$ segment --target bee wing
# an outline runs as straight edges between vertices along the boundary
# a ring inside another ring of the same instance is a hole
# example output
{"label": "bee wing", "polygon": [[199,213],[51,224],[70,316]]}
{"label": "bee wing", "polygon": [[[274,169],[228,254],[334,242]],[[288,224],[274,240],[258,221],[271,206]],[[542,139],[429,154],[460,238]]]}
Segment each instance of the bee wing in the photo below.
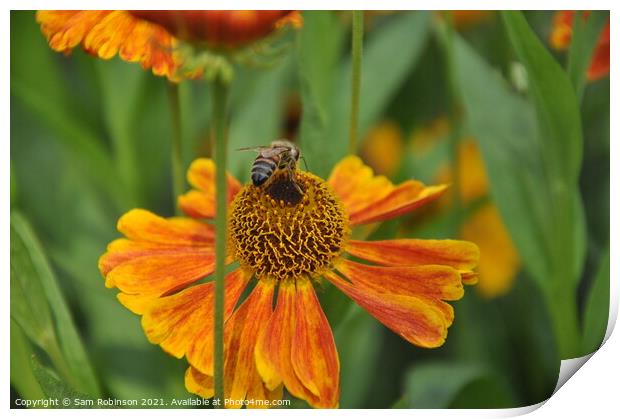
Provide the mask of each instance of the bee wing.
{"label": "bee wing", "polygon": [[281,154],[289,150],[289,148],[284,146],[275,146],[277,147],[269,146],[258,146],[254,147],[248,147],[237,149],[237,151],[254,151],[260,153],[261,156],[267,158],[273,157]]}
{"label": "bee wing", "polygon": [[270,146],[257,146],[253,147],[249,147],[239,148],[235,150],[238,151],[250,151],[261,152],[261,153],[265,150],[267,150],[271,148]]}

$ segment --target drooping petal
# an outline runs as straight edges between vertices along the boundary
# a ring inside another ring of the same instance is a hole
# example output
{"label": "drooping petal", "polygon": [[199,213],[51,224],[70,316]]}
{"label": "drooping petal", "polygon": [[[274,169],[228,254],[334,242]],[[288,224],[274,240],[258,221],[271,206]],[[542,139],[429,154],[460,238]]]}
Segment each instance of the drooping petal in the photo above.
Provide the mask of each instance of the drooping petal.
{"label": "drooping petal", "polygon": [[393,267],[371,266],[358,263],[341,258],[336,264],[336,268],[354,284],[381,293],[397,294],[417,297],[424,296],[446,300],[459,300],[464,294],[460,273],[455,269],[448,266],[436,265],[404,266]]}
{"label": "drooping petal", "polygon": [[447,190],[447,185],[428,186],[416,181],[411,180],[403,183],[394,188],[389,194],[382,198],[373,201],[366,206],[350,214],[350,219],[351,225],[367,224],[368,223],[387,220],[410,212],[419,207],[440,197]]}
{"label": "drooping petal", "polygon": [[[178,198],[178,202],[181,209],[188,215],[195,218],[215,218],[215,196],[216,192],[215,183],[215,164],[211,159],[199,158],[192,163],[187,173],[188,182],[196,189],[188,192]],[[229,204],[241,188],[241,185],[232,175],[228,174],[227,198]]]}
{"label": "drooping petal", "polygon": [[[154,344],[159,344],[165,351],[178,358],[186,354],[191,364],[199,368],[203,363],[212,363],[213,310],[213,294],[214,282],[194,286],[173,295],[156,299],[149,305],[142,318],[142,326],[149,341]],[[224,315],[226,319],[230,316],[242,292],[245,288],[252,274],[241,269],[237,269],[225,277],[225,306]],[[202,343],[203,353],[189,353],[189,348],[197,346],[197,341]],[[200,354],[200,362],[191,362],[197,359]],[[213,370],[211,366],[206,370]]]}
{"label": "drooping petal", "polygon": [[359,285],[349,283],[333,272],[327,272],[323,275],[337,287],[386,326],[411,343],[421,347],[432,348],[441,346],[444,342],[447,335],[447,329],[453,321],[453,311],[451,306],[443,301],[422,296],[418,297],[383,293],[379,293],[372,289]]}
{"label": "drooping petal", "polygon": [[470,270],[476,267],[481,253],[475,243],[466,241],[452,240],[395,239],[397,240],[365,241],[349,240],[345,250],[352,255],[372,262],[387,266],[403,266],[426,265],[432,264],[449,266],[461,270]]}
{"label": "drooping petal", "polygon": [[257,369],[268,390],[274,390],[283,383],[291,394],[308,402],[314,406],[320,402],[319,398],[303,385],[294,371],[291,359],[291,347],[296,324],[296,306],[295,301],[296,293],[294,281],[287,280],[280,282],[276,307],[269,320],[267,327],[259,337],[255,350],[255,357]]}
{"label": "drooping petal", "polygon": [[294,370],[301,382],[314,394],[318,396],[319,402],[314,407],[331,408],[337,408],[339,401],[339,378],[340,366],[332,331],[318,300],[310,280],[300,277],[297,281],[296,308],[296,326],[292,341],[291,359]]}
{"label": "drooping petal", "polygon": [[[225,378],[224,382],[226,399],[233,401],[227,407],[238,408],[242,406],[248,392],[260,378],[256,369],[256,364],[254,358],[254,351],[258,336],[265,328],[272,313],[272,305],[275,281],[265,280],[260,280],[250,295],[225,324],[225,355],[224,370]],[[264,394],[270,394],[265,388]]]}

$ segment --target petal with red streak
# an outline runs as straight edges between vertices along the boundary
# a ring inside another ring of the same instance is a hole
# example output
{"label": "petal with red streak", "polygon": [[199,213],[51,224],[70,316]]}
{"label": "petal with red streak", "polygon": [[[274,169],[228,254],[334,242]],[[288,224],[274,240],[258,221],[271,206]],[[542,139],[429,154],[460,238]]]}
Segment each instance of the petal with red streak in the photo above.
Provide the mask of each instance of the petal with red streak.
{"label": "petal with red streak", "polygon": [[447,335],[447,329],[453,321],[453,311],[451,306],[443,301],[422,296],[417,297],[413,296],[379,293],[372,289],[359,285],[349,283],[333,272],[328,272],[323,275],[337,287],[386,326],[414,345],[429,348],[439,347],[443,344]]}
{"label": "petal with red streak", "polygon": [[393,189],[390,193],[383,198],[372,201],[366,206],[350,214],[350,219],[351,225],[356,225],[387,220],[407,213],[427,203],[440,197],[447,190],[447,185],[426,186],[419,182],[415,181],[407,181]]}
{"label": "petal with red streak", "polygon": [[460,273],[455,269],[448,266],[436,265],[404,266],[392,267],[370,266],[343,259],[336,263],[336,268],[354,284],[372,290],[377,293],[397,294],[416,297],[423,296],[445,300],[459,300],[464,294]]}
{"label": "petal with red streak", "polygon": [[259,337],[255,350],[255,357],[257,369],[268,390],[274,390],[283,383],[291,394],[306,401],[314,406],[320,402],[319,398],[303,385],[294,371],[291,359],[291,347],[296,324],[296,306],[295,301],[296,293],[294,281],[289,280],[280,282],[276,307],[269,320],[267,327]]}
{"label": "petal with red streak", "polygon": [[398,240],[366,241],[349,240],[345,250],[352,255],[372,262],[387,266],[440,265],[446,265],[461,270],[470,270],[476,267],[479,261],[480,253],[478,246],[471,242],[456,240],[431,240],[409,239],[396,239]]}
{"label": "petal with red streak", "polygon": [[[188,359],[193,365],[188,349],[199,341],[206,341],[209,352],[207,356],[203,353],[203,358],[212,360],[213,310],[213,294],[214,282],[194,286],[173,295],[156,299],[148,306],[142,318],[142,326],[149,341],[154,344],[158,344],[168,353],[176,357],[180,358],[187,353]],[[225,320],[230,316],[242,292],[246,287],[251,275],[240,268],[227,275],[225,279],[225,309],[224,314]]]}
{"label": "petal with red streak", "polygon": [[296,327],[293,335],[291,357],[293,368],[299,379],[311,392],[317,395],[319,400],[314,407],[329,408],[337,408],[339,399],[339,375],[340,369],[338,356],[331,328],[320,305],[310,281],[301,277],[297,282],[297,292],[295,301],[296,309]]}
{"label": "petal with red streak", "polygon": [[235,312],[226,323],[224,332],[225,340],[224,382],[226,399],[232,400],[230,407],[238,408],[242,406],[248,392],[257,379],[260,380],[254,359],[254,351],[258,336],[265,327],[272,312],[272,304],[275,281],[265,280],[260,280],[250,295]]}

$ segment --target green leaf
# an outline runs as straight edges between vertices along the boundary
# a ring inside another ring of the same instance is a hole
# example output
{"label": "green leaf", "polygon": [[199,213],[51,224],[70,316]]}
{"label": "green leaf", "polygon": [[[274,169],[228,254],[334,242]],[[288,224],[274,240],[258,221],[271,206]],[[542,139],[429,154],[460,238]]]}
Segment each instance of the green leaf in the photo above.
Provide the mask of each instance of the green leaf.
{"label": "green leaf", "polygon": [[456,402],[458,407],[467,407],[466,398],[460,397],[463,392],[467,392],[468,397],[475,398],[478,403],[475,407],[507,407],[513,405],[512,397],[504,382],[500,380],[485,368],[478,365],[472,364],[445,362],[429,362],[417,365],[411,369],[407,375],[405,384],[408,407],[413,408],[449,408]]}
{"label": "green leaf", "polygon": [[600,33],[605,23],[609,22],[609,11],[592,11],[584,23],[581,12],[576,11],[573,22],[573,31],[567,66],[567,71],[571,82],[575,90],[577,98],[580,100],[582,96],[586,80],[586,74],[596,47]]}
{"label": "green leaf", "polygon": [[536,279],[545,286],[550,309],[554,320],[556,335],[560,343],[561,357],[575,357],[579,349],[579,335],[576,310],[575,295],[585,256],[585,221],[578,186],[583,151],[581,118],[578,102],[569,78],[534,33],[521,13],[516,11],[502,12],[503,21],[514,50],[528,72],[529,88],[537,117],[538,132],[537,136],[542,164],[542,175],[538,181],[542,194],[548,197],[548,204],[545,209],[548,227],[544,233],[548,248],[549,277]]}
{"label": "green leaf", "polygon": [[610,302],[610,257],[609,246],[600,259],[598,270],[595,276],[586,300],[583,321],[583,332],[582,351],[583,355],[591,353],[599,348],[602,343],[605,336],[609,316]]}
{"label": "green leaf", "polygon": [[378,322],[360,307],[353,304],[344,320],[340,322],[335,330],[335,340],[340,358],[341,372],[341,385],[340,408],[360,408],[370,395],[374,382],[372,378],[374,371],[370,366],[374,365],[380,349],[380,330]]}
{"label": "green leaf", "polygon": [[[75,400],[94,400],[86,394],[76,391],[58,378],[54,372],[42,365],[36,356],[32,356],[31,360],[32,370],[38,382],[46,397],[50,399],[58,399],[58,406],[53,406],[51,407],[65,408],[75,406]],[[68,399],[70,404],[64,405],[62,402]]]}
{"label": "green leaf", "polygon": [[120,203],[122,199],[116,186],[119,179],[114,169],[113,162],[104,146],[104,143],[95,130],[87,124],[81,108],[73,105],[69,92],[71,91],[63,77],[58,64],[60,60],[67,59],[49,49],[45,39],[35,21],[34,12],[11,12],[11,97],[17,100],[30,111],[32,118],[43,121],[55,135],[55,139],[75,156],[74,162],[84,175],[100,188],[107,191],[110,199]]}
{"label": "green leaf", "polygon": [[10,380],[12,385],[23,399],[28,399],[32,400],[41,399],[45,397],[36,379],[33,374],[30,362],[32,351],[31,345],[21,328],[12,318],[10,324]]}
{"label": "green leaf", "polygon": [[[550,255],[553,275],[551,279],[555,286],[566,286],[567,280],[570,287],[575,288],[580,277],[580,270],[575,270],[582,267],[585,246],[580,239],[586,236],[580,230],[584,229],[583,212],[580,202],[575,201],[583,151],[581,118],[578,103],[569,78],[534,33],[521,13],[515,11],[501,12],[513,48],[527,70],[530,90],[537,115],[539,141],[547,192],[550,196],[552,217],[548,220],[552,230],[546,240],[553,242]],[[566,260],[578,261],[574,264],[567,264]]]}
{"label": "green leaf", "polygon": [[[12,284],[20,284],[23,292],[16,286],[11,289],[16,291],[15,303],[12,298],[12,314],[30,337],[37,337],[36,343],[46,350],[61,372],[67,375],[67,379],[72,381],[80,388],[93,395],[99,395],[99,388],[85,351],[61,292],[53,273],[39,243],[26,220],[17,212],[12,212],[11,217],[11,258]],[[32,310],[30,318],[23,311],[25,307]],[[53,320],[53,326],[49,323]]]}
{"label": "green leaf", "polygon": [[459,80],[469,128],[480,146],[490,182],[491,194],[501,213],[528,271],[538,280],[547,278],[551,269],[547,263],[550,244],[547,239],[551,234],[547,232],[548,220],[548,199],[540,183],[544,179],[539,145],[536,140],[536,122],[533,108],[522,98],[511,91],[506,81],[465,43],[461,38],[455,36],[456,69]]}

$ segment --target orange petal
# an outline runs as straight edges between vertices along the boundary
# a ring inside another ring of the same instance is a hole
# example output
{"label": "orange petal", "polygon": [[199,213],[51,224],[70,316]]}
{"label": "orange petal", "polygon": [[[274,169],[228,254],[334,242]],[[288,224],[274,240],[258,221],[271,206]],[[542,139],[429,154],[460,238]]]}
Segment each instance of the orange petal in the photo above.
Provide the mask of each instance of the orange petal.
{"label": "orange petal", "polygon": [[185,386],[188,392],[198,395],[206,399],[208,399],[214,396],[214,382],[213,377],[202,373],[190,365],[185,374]]}
{"label": "orange petal", "polygon": [[144,69],[151,69],[155,75],[166,76],[172,81],[180,81],[181,76],[188,77],[198,76],[199,72],[194,71],[177,74],[183,63],[182,55],[176,50],[176,39],[160,26],[135,17],[126,11],[119,11],[83,10],[79,11],[37,11],[37,20],[41,25],[42,31],[47,38],[51,48],[60,52],[68,52],[81,43],[86,51],[103,59],[109,59],[118,54],[124,60],[130,62],[139,62]]}
{"label": "orange petal", "polygon": [[338,163],[334,168],[327,182],[334,190],[341,199],[348,213],[352,213],[352,210],[359,209],[360,203],[368,203],[368,199],[380,199],[384,197],[392,191],[394,187],[388,179],[383,176],[375,177],[371,168],[365,165],[359,157],[355,156],[347,156]]}
{"label": "orange petal", "polygon": [[[260,280],[250,295],[226,323],[225,330],[225,356],[224,369],[225,379],[224,383],[226,399],[233,402],[226,406],[238,408],[242,406],[252,385],[256,385],[255,381],[260,379],[256,370],[256,365],[254,359],[254,351],[258,335],[265,327],[272,313],[272,304],[275,281],[267,280]],[[265,389],[265,394],[269,393]]]}
{"label": "orange petal", "polygon": [[[104,277],[115,267],[127,261],[144,256],[153,255],[166,255],[196,252],[196,247],[172,245],[172,246],[160,243],[142,242],[137,242],[126,239],[116,239],[108,245],[107,252],[99,259],[99,268]],[[211,247],[205,246],[201,250],[208,251]]]}
{"label": "orange petal", "polygon": [[447,266],[433,265],[389,267],[371,266],[342,259],[336,263],[337,269],[355,285],[364,287],[378,293],[384,293],[404,295],[417,297],[423,295],[429,297],[446,300],[457,300],[463,297],[464,293],[460,273],[453,268]]}
{"label": "orange petal", "polygon": [[609,75],[610,71],[610,24],[608,22],[601,32],[587,72],[587,77],[589,81],[594,81]]}
{"label": "orange petal", "polygon": [[349,240],[345,250],[352,255],[372,262],[387,266],[440,265],[445,265],[462,270],[470,270],[477,266],[480,255],[478,247],[473,242],[454,240],[431,240],[409,239],[396,239],[398,240],[366,241]]}
{"label": "orange petal", "polygon": [[350,219],[351,225],[367,224],[373,222],[382,221],[396,217],[412,211],[417,208],[429,202],[438,198],[447,189],[447,185],[426,186],[419,182],[411,180],[403,183],[395,188],[386,196],[380,199],[375,200],[365,207],[355,212],[350,214]]}
{"label": "orange petal", "polygon": [[295,373],[291,359],[291,346],[296,323],[295,285],[293,281],[288,280],[280,282],[276,307],[265,330],[259,337],[255,350],[256,367],[268,390],[274,390],[283,383],[292,395],[307,401],[312,405],[319,403],[319,398],[303,385]]}
{"label": "orange petal", "polygon": [[132,240],[159,243],[170,245],[195,246],[212,246],[214,242],[214,227],[210,225],[186,218],[172,218],[166,219],[158,216],[149,211],[141,209],[133,209],[122,216],[117,223],[117,229],[127,237]]}
{"label": "orange petal", "polygon": [[[156,299],[146,309],[142,318],[142,326],[149,341],[154,344],[158,344],[168,353],[178,358],[187,353],[188,359],[193,366],[197,367],[194,362],[196,353],[191,354],[195,357],[190,357],[189,348],[196,345],[196,341],[201,341],[208,354],[202,353],[202,363],[212,363],[213,333],[213,293],[214,283],[210,282],[191,287],[174,295]],[[224,315],[226,319],[230,316],[242,292],[246,287],[251,275],[240,268],[227,275],[225,279],[225,308]]]}
{"label": "orange petal", "polygon": [[129,260],[117,266],[108,273],[105,284],[107,288],[116,287],[127,294],[157,294],[162,295],[179,289],[211,274],[214,269],[214,253],[209,250],[205,251],[195,250],[196,251],[162,255],[148,255]]}
{"label": "orange petal", "polygon": [[[189,182],[196,190],[192,190],[178,198],[179,207],[188,215],[197,218],[211,218],[215,217],[215,196],[216,192],[215,183],[215,164],[211,159],[199,158],[192,163],[187,174],[187,178]],[[241,184],[232,176],[228,173],[227,198],[229,204],[241,188]]]}
{"label": "orange petal", "polygon": [[318,396],[319,402],[313,404],[314,407],[325,408],[338,408],[339,394],[339,374],[340,370],[339,361],[331,328],[320,305],[310,281],[301,277],[297,282],[296,307],[296,328],[292,340],[292,346],[291,359],[294,370],[301,382],[314,394]]}
{"label": "orange petal", "polygon": [[337,287],[355,301],[386,326],[411,343],[421,347],[432,348],[440,346],[444,343],[447,333],[447,329],[453,321],[453,311],[450,305],[439,300],[430,298],[380,293],[366,287],[351,284],[332,272],[328,272],[323,275]]}
{"label": "orange petal", "polygon": [[117,298],[121,304],[127,308],[134,313],[139,315],[143,314],[152,303],[155,300],[159,298],[159,294],[127,294],[122,292],[117,294]]}
{"label": "orange petal", "polygon": [[112,11],[90,10],[41,10],[36,13],[36,20],[41,26],[41,30],[46,37],[52,49],[59,52],[67,52],[80,44],[92,28]]}

